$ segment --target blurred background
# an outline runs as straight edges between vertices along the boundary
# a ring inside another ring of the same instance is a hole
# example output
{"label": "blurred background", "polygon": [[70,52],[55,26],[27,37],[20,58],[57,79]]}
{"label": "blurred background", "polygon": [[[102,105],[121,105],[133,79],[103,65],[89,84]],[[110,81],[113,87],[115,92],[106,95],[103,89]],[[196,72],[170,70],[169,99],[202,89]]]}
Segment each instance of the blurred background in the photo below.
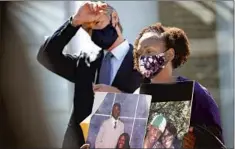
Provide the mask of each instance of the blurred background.
{"label": "blurred background", "polygon": [[[82,3],[81,1],[24,1],[18,2],[8,1],[1,1],[0,4],[0,148],[5,147],[22,148],[35,147],[39,148],[46,147],[53,147],[60,148],[62,145],[63,138],[72,109],[73,91],[73,84],[48,71],[36,61],[36,55],[45,38],[50,35],[60,26],[79,8]],[[191,44],[191,56],[188,63],[174,73],[179,74],[198,81],[203,85],[208,88],[214,97],[220,109],[226,147],[230,148],[234,148],[234,53],[233,48],[234,40],[233,36],[234,22],[234,1],[108,1],[119,13],[120,21],[124,28],[124,35],[129,42],[133,43],[136,37],[143,27],[160,21],[165,26],[174,26],[184,29],[188,36]],[[66,48],[65,52],[77,54],[84,44],[92,44],[88,36],[81,29]],[[80,40],[83,45],[77,45]]]}

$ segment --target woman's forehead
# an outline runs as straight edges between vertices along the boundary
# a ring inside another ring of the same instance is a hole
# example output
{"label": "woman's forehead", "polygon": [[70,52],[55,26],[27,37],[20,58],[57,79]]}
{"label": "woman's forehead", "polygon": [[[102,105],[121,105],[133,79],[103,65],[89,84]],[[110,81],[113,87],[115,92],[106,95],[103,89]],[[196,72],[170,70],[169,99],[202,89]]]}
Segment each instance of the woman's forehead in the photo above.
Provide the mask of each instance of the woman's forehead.
{"label": "woman's forehead", "polygon": [[147,47],[152,46],[150,47],[155,46],[153,47],[157,46],[157,47],[165,45],[164,44],[164,42],[162,36],[157,33],[153,32],[147,32],[149,33],[144,33],[142,37],[140,38],[139,43],[140,48],[141,48]]}
{"label": "woman's forehead", "polygon": [[156,38],[160,38],[161,36],[162,35],[156,32],[147,32],[143,34],[141,38],[142,39],[154,37]]}

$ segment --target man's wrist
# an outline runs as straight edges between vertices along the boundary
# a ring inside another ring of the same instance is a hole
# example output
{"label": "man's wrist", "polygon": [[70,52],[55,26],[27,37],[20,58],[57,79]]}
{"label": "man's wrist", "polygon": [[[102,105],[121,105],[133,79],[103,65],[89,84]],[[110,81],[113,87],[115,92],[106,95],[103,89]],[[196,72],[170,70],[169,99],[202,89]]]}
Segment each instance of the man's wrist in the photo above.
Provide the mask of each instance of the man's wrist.
{"label": "man's wrist", "polygon": [[81,23],[75,19],[74,20],[74,16],[71,16],[70,19],[70,23],[73,27],[77,27],[76,28],[81,26]]}

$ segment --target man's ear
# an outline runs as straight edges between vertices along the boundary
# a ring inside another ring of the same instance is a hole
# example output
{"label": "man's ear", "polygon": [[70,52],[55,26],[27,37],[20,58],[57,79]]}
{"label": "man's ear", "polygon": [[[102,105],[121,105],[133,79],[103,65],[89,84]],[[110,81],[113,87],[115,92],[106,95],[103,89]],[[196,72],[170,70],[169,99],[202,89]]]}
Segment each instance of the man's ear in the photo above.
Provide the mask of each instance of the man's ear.
{"label": "man's ear", "polygon": [[122,36],[122,33],[118,24],[119,20],[119,19],[118,15],[116,11],[112,12],[112,26],[116,29],[118,36]]}
{"label": "man's ear", "polygon": [[119,21],[119,19],[118,15],[116,11],[113,11],[112,14],[112,23],[113,27],[116,27]]}

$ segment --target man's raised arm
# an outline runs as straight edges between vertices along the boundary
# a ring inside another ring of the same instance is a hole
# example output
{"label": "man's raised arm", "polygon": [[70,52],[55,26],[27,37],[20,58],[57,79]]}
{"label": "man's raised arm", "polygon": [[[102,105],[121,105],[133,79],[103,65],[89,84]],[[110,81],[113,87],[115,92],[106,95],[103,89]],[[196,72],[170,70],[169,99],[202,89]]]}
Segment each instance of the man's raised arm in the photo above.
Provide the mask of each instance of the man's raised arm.
{"label": "man's raised arm", "polygon": [[63,55],[62,51],[63,51],[64,48],[76,33],[80,27],[80,26],[84,24],[89,23],[99,22],[99,21],[101,14],[105,13],[105,9],[107,8],[107,4],[99,2],[85,2],[79,9],[74,16],[70,18],[70,20],[66,22],[50,37],[49,37],[41,47],[37,56],[38,61],[44,66],[48,69],[55,73],[72,82],[75,82],[75,75],[78,58],[74,57],[70,55]]}
{"label": "man's raised arm", "polygon": [[47,39],[41,47],[37,56],[37,60],[44,66],[51,71],[72,82],[74,82],[75,78],[75,72],[78,58],[70,55],[64,55],[62,52],[64,48],[69,42],[76,33],[78,31],[79,27],[75,27],[71,25],[70,20],[68,20],[57,30],[55,31],[53,35],[47,38]]}

